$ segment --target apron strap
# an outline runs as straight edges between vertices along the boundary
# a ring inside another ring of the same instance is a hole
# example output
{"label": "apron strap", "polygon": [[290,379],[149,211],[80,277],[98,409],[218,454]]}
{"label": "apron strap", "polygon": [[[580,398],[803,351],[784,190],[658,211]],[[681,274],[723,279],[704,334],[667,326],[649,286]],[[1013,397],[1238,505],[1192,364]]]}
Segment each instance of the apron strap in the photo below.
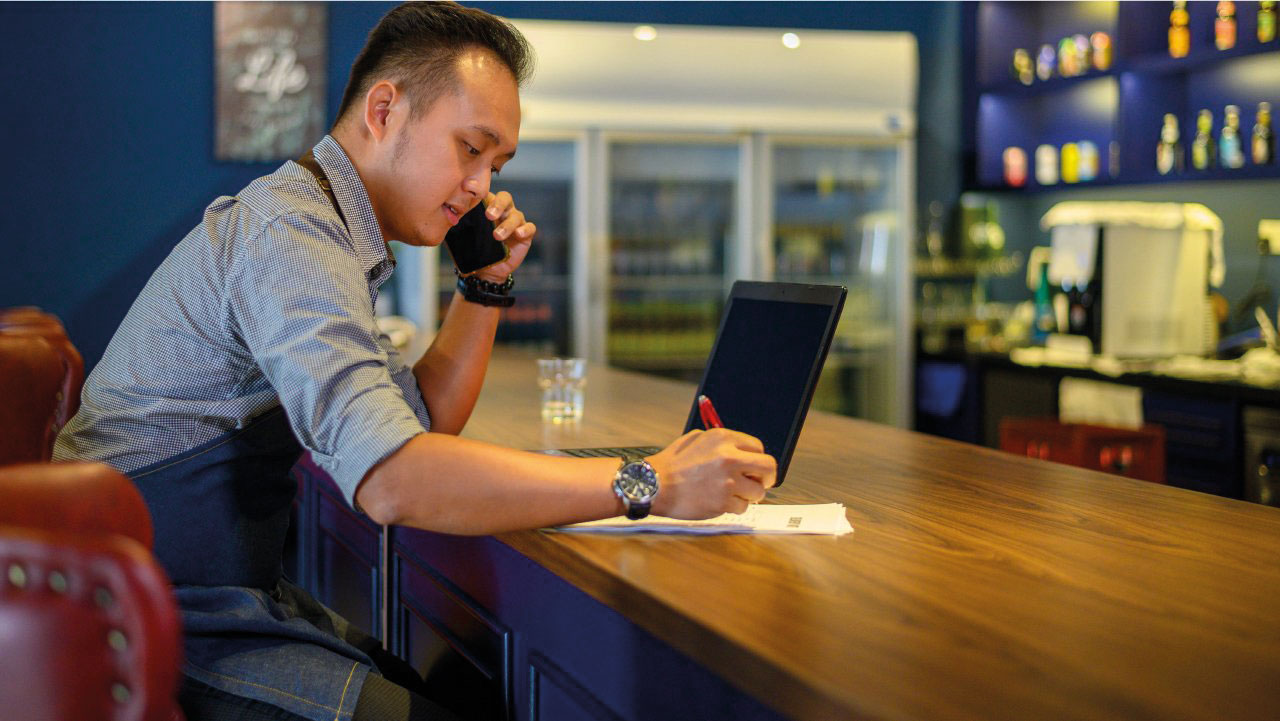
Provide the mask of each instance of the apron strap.
{"label": "apron strap", "polygon": [[311,173],[317,181],[322,191],[328,199],[344,224],[347,225],[344,215],[336,199],[331,183],[324,171],[315,158],[312,149],[308,151],[295,161]]}

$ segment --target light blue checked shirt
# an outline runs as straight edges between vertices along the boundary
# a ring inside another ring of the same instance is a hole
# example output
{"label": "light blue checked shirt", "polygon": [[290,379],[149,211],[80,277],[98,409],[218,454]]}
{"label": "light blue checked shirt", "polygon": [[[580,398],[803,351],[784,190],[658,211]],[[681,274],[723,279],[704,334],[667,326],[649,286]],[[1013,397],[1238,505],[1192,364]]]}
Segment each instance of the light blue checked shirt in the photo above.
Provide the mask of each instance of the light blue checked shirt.
{"label": "light blue checked shirt", "polygon": [[373,309],[378,290],[394,269],[365,188],[344,150],[328,135],[313,150],[326,174],[346,220],[345,226],[310,172],[292,162],[250,184],[234,197],[219,197],[206,210],[202,221],[176,247],[150,278],[84,385],[80,411],[60,433],[54,451],[54,460],[99,459],[126,473],[163,461],[239,428],[261,414],[283,404],[295,436],[353,503],[356,487],[369,469],[431,425],[415,376],[375,325]]}

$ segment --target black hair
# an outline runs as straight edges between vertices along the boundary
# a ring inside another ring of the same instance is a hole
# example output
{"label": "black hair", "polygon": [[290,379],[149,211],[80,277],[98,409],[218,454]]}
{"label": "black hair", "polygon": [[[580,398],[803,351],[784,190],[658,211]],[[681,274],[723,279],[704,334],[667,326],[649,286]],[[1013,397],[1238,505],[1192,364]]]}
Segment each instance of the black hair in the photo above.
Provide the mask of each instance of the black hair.
{"label": "black hair", "polygon": [[352,67],[335,124],[340,123],[350,108],[358,103],[379,80],[393,80],[409,98],[413,116],[421,113],[445,92],[457,88],[456,60],[465,50],[476,47],[489,51],[506,66],[519,86],[527,80],[533,70],[533,52],[524,36],[508,22],[489,13],[452,2],[406,2],[389,11],[373,29]]}

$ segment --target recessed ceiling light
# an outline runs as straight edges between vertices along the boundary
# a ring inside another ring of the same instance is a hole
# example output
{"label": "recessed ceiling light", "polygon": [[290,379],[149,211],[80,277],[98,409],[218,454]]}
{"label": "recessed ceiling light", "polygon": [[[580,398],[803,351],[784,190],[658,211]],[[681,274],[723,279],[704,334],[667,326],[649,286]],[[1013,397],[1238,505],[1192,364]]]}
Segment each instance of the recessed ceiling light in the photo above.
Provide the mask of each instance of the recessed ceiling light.
{"label": "recessed ceiling light", "polygon": [[800,44],[800,40],[797,34],[788,32],[782,35],[782,44],[786,47],[790,49],[798,48]]}
{"label": "recessed ceiling light", "polygon": [[645,25],[638,25],[633,31],[633,35],[637,40],[644,41],[653,41],[657,36],[657,30],[653,26]]}

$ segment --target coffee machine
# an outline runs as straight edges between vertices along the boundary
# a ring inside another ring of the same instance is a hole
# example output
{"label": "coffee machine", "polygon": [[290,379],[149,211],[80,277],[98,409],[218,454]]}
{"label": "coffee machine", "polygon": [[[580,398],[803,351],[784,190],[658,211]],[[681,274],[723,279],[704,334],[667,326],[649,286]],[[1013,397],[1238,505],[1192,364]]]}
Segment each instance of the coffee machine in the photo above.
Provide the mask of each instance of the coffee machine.
{"label": "coffee machine", "polygon": [[1056,204],[1042,217],[1041,226],[1051,234],[1049,281],[1069,296],[1070,304],[1068,331],[1091,338],[1094,352],[1122,358],[1158,358],[1182,354],[1201,355],[1211,351],[1217,339],[1208,298],[1208,286],[1220,286],[1225,277],[1221,219],[1202,204],[1074,201]]}

